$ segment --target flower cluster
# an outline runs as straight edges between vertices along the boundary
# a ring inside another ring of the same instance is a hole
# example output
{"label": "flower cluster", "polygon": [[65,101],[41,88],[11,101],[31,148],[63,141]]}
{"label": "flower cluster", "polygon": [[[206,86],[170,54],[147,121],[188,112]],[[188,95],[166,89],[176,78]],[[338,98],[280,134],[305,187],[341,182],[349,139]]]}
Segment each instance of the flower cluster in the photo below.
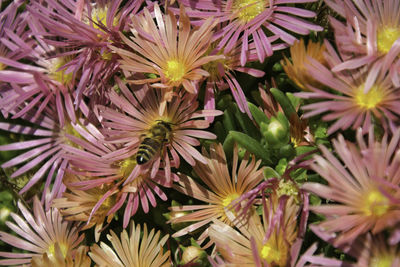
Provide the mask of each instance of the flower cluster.
{"label": "flower cluster", "polygon": [[47,266],[258,266],[400,266],[400,261],[400,5],[398,0],[187,0],[165,1],[121,0],[16,0],[0,2],[0,266]]}

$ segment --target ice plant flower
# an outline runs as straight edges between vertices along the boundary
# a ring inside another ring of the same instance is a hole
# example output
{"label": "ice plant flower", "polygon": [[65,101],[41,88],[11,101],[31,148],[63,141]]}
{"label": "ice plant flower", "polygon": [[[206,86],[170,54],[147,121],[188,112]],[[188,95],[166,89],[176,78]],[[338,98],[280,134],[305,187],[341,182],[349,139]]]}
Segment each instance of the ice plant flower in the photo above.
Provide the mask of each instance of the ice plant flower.
{"label": "ice plant flower", "polygon": [[293,44],[296,39],[290,32],[302,35],[307,35],[312,31],[319,31],[323,29],[302,18],[311,18],[315,16],[314,12],[296,7],[285,6],[291,4],[310,2],[314,2],[314,0],[307,1],[301,0],[283,0],[277,1],[255,0],[232,0],[218,1],[208,0],[204,1],[182,0],[179,2],[185,6],[188,14],[192,19],[193,24],[202,24],[203,20],[212,17],[219,20],[222,25],[219,31],[214,34],[214,39],[220,39],[217,48],[218,50],[224,47],[226,51],[229,51],[239,43],[241,48],[240,61],[242,66],[246,64],[251,41],[253,40],[257,51],[258,61],[263,62],[265,58],[271,56],[275,50],[281,49]]}
{"label": "ice plant flower", "polygon": [[170,262],[168,262],[170,251],[163,253],[163,247],[169,236],[167,235],[160,239],[160,230],[156,234],[154,229],[148,232],[146,224],[144,224],[143,231],[143,235],[141,238],[141,225],[135,225],[132,221],[129,236],[126,230],[121,233],[120,238],[111,230],[111,234],[107,236],[113,247],[113,248],[102,242],[101,241],[100,246],[96,244],[92,246],[89,255],[98,266],[114,266],[123,267],[127,266],[160,267],[170,266]]}
{"label": "ice plant flower", "polygon": [[345,24],[331,17],[331,23],[335,33],[335,37],[338,48],[345,56],[346,60],[342,63],[334,67],[333,71],[338,71],[346,69],[354,69],[364,65],[373,64],[375,68],[379,68],[382,64],[390,66],[391,77],[396,86],[400,86],[400,82],[398,74],[398,70],[400,47],[400,21],[398,17],[400,10],[400,6],[398,0],[373,0],[357,1],[327,0],[325,3],[346,20]]}
{"label": "ice plant flower", "polygon": [[[201,110],[197,111],[198,103],[193,96],[184,91],[175,96],[167,104],[161,113],[161,106],[162,94],[158,89],[150,88],[146,85],[140,86],[132,92],[118,79],[121,91],[120,96],[114,91],[109,92],[109,99],[118,109],[102,106],[98,107],[103,120],[103,125],[108,128],[103,131],[109,142],[121,144],[124,150],[136,153],[136,161],[140,160],[147,161],[137,165],[125,183],[132,181],[135,177],[145,169],[151,170],[151,177],[155,176],[160,166],[164,167],[166,180],[171,181],[171,166],[179,167],[179,153],[191,166],[195,165],[195,160],[206,163],[205,159],[194,147],[201,143],[195,138],[216,139],[215,135],[203,130],[211,124],[206,120],[197,119],[203,117],[219,115],[223,113],[217,110]],[[160,131],[164,134],[155,134],[155,131]],[[149,148],[146,142],[152,144]],[[137,154],[140,149],[143,154]],[[147,140],[142,146],[143,140]]]}
{"label": "ice plant flower", "polygon": [[[91,152],[96,153],[100,150],[107,151],[107,147],[105,147],[103,142],[97,140],[96,127],[90,123],[85,119],[85,115],[76,116],[74,111],[66,110],[62,108],[62,103],[49,102],[53,105],[46,106],[42,113],[38,113],[35,108],[25,113],[20,117],[33,126],[27,126],[11,123],[4,122],[0,123],[0,129],[6,131],[13,133],[30,135],[37,138],[31,140],[12,143],[0,146],[0,151],[21,150],[26,150],[26,151],[1,165],[2,168],[7,168],[14,167],[19,165],[18,169],[11,174],[11,178],[17,177],[37,167],[39,167],[29,181],[19,193],[25,193],[45,176],[47,176],[43,191],[45,191],[52,186],[50,200],[57,196],[60,196],[66,187],[62,183],[65,170],[69,167],[65,147],[74,146],[79,147],[80,140],[88,138],[93,144],[86,149]],[[55,109],[62,110],[62,113],[58,113]],[[75,119],[76,123],[73,123],[71,117]],[[50,203],[46,202],[46,209]],[[74,141],[70,140],[75,137]],[[55,177],[53,184],[53,176]]]}
{"label": "ice plant flower", "polygon": [[[144,0],[130,0],[121,5],[122,0],[110,1],[103,0],[94,2],[86,0],[73,1],[69,0],[60,1],[50,0],[45,3],[36,0],[31,2],[27,8],[35,20],[39,22],[41,26],[39,28],[35,28],[34,35],[45,36],[43,42],[56,48],[58,58],[68,55],[73,58],[61,67],[66,73],[81,74],[79,82],[76,88],[75,101],[76,105],[81,102],[83,95],[94,96],[99,93],[102,97],[104,92],[109,86],[109,81],[119,69],[118,57],[112,53],[108,47],[109,43],[119,47],[120,43],[119,32],[124,30],[127,24],[128,20],[130,14],[136,14]],[[54,41],[60,39],[63,41]]]}
{"label": "ice plant flower", "polygon": [[[173,188],[182,193],[206,203],[201,205],[174,206],[169,209],[173,212],[177,212],[194,211],[182,216],[172,218],[169,223],[193,222],[193,224],[175,233],[174,236],[181,236],[208,224],[214,219],[218,219],[226,223],[231,224],[230,220],[226,215],[226,211],[234,200],[253,189],[263,180],[263,168],[259,168],[261,161],[256,161],[254,157],[246,153],[238,168],[238,150],[236,145],[233,154],[232,173],[229,172],[226,157],[223,148],[221,144],[211,144],[209,153],[203,148],[203,154],[206,158],[206,162],[197,162],[193,169],[202,181],[207,185],[208,189],[202,186],[186,175],[180,174],[180,180],[178,184],[174,184]],[[203,236],[200,239],[204,238],[207,236]]]}
{"label": "ice plant flower", "polygon": [[179,20],[177,21],[174,14],[169,12],[167,15],[162,14],[158,5],[154,4],[154,14],[157,24],[155,24],[152,16],[147,8],[144,8],[144,15],[133,17],[131,31],[133,35],[128,38],[121,35],[122,40],[130,47],[130,50],[120,49],[112,46],[113,51],[119,54],[122,59],[120,61],[122,69],[134,73],[152,74],[153,76],[149,78],[131,80],[132,83],[139,84],[150,83],[152,87],[161,88],[164,93],[164,99],[170,101],[174,88],[178,89],[182,86],[187,91],[192,94],[198,94],[197,83],[204,77],[210,74],[200,67],[207,63],[224,57],[221,55],[206,55],[207,50],[211,42],[212,30],[218,22],[209,18],[199,29],[193,29],[183,7],[181,9]]}
{"label": "ice plant flower", "polygon": [[316,225],[311,225],[310,228],[318,237],[327,242],[334,245],[334,246],[355,259],[357,259],[357,263],[351,263],[339,261],[338,260],[316,255],[307,255],[303,257],[304,260],[313,264],[313,266],[349,266],[361,267],[366,266],[385,266],[392,267],[400,265],[400,247],[397,245],[389,245],[385,240],[384,234],[371,235],[370,233],[365,234],[360,236],[351,243],[340,245],[339,246],[334,244],[336,234],[330,234],[323,231]]}
{"label": "ice plant flower", "polygon": [[[109,212],[116,202],[119,196],[119,188],[110,184],[104,184],[101,186],[84,190],[74,185],[74,183],[87,180],[86,177],[71,175],[73,174],[65,174],[63,181],[67,188],[67,192],[64,192],[61,197],[54,200],[52,206],[59,209],[65,220],[70,221],[76,221],[86,223],[80,230],[85,230],[95,226],[95,240],[98,241],[105,218],[107,223],[110,223],[113,218],[114,214]],[[93,213],[94,208],[104,196],[106,196],[105,200],[101,202],[101,204]]]}
{"label": "ice plant flower", "polygon": [[45,212],[38,198],[35,197],[33,203],[33,213],[29,212],[27,208],[20,202],[18,204],[19,209],[22,214],[23,218],[15,213],[11,214],[16,224],[9,222],[6,223],[8,227],[19,235],[19,237],[4,232],[0,232],[0,240],[12,246],[23,250],[30,251],[30,253],[16,253],[0,252],[0,256],[5,258],[0,260],[0,265],[5,265],[7,266],[21,264],[26,264],[31,262],[32,257],[36,256],[40,257],[46,252],[49,258],[60,257],[59,252],[61,251],[63,259],[68,256],[74,254],[77,248],[84,238],[84,235],[78,235],[78,228],[64,221],[59,211],[53,208]]}
{"label": "ice plant flower", "polygon": [[274,193],[263,203],[263,209],[262,218],[254,211],[248,219],[236,220],[234,224],[238,230],[233,229],[232,227],[216,219],[209,229],[209,237],[216,245],[216,249],[221,255],[227,265],[234,264],[234,266],[294,266],[302,240],[297,238],[297,216],[299,212],[299,206],[295,203],[294,198],[289,198],[286,196],[277,197]]}
{"label": "ice plant flower", "polygon": [[322,65],[327,66],[325,58],[324,59],[325,46],[324,44],[316,43],[309,41],[306,47],[304,43],[304,39],[300,39],[300,40],[290,47],[290,59],[286,57],[281,61],[284,70],[288,76],[301,90],[306,91],[311,91],[306,87],[309,85],[319,88],[322,85],[317,81],[308,72],[308,71],[305,65],[309,63],[308,58],[311,58],[321,63]]}
{"label": "ice plant flower", "polygon": [[[320,114],[328,113],[321,118],[328,121],[336,121],[328,128],[328,135],[340,129],[345,130],[349,128],[357,129],[358,127],[362,127],[364,133],[367,133],[373,119],[386,128],[399,120],[400,110],[400,102],[399,87],[393,86],[387,70],[384,66],[376,73],[377,69],[370,69],[366,67],[358,70],[345,71],[339,72],[332,72],[330,68],[338,64],[343,61],[328,42],[325,42],[328,53],[327,59],[329,67],[326,67],[317,61],[310,59],[310,63],[307,68],[311,76],[324,86],[317,88],[309,85],[310,92],[298,93],[294,95],[304,98],[321,99],[322,101],[304,106],[301,108],[307,111],[303,116],[307,118]],[[369,79],[371,73],[374,79]],[[334,93],[329,92],[331,89]]]}
{"label": "ice plant flower", "polygon": [[400,193],[399,186],[400,176],[397,170],[400,163],[398,145],[400,137],[400,130],[397,130],[390,141],[385,134],[381,142],[375,141],[371,128],[367,145],[363,139],[361,129],[357,133],[357,142],[358,146],[345,140],[341,135],[332,142],[339,159],[345,164],[345,166],[324,146],[320,145],[321,156],[317,155],[311,167],[328,182],[328,186],[317,183],[304,183],[303,188],[335,203],[316,206],[311,206],[311,210],[326,216],[326,220],[320,223],[317,227],[326,232],[332,234],[336,233],[337,237],[332,244],[337,245],[350,243],[357,237],[369,231],[376,234],[398,223],[400,218],[400,208],[399,199]]}
{"label": "ice plant flower", "polygon": [[58,243],[55,243],[54,248],[54,253],[52,254],[45,253],[41,256],[33,256],[31,262],[32,267],[55,267],[53,266],[62,267],[91,267],[91,259],[87,255],[87,247],[83,246],[78,247],[74,256],[70,254],[63,257],[62,251]]}

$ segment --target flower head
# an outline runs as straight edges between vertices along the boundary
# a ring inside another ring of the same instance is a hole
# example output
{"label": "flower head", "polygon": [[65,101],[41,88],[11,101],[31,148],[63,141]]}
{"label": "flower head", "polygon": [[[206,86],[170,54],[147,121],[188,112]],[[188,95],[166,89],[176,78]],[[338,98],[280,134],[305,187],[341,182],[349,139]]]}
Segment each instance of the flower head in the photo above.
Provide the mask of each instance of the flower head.
{"label": "flower head", "polygon": [[181,85],[188,93],[194,94],[198,92],[197,83],[205,76],[210,75],[200,67],[215,59],[224,58],[220,55],[214,56],[207,56],[206,53],[211,41],[212,29],[216,25],[216,21],[208,20],[198,29],[192,29],[188,18],[182,7],[179,22],[171,12],[166,15],[162,14],[157,4],[154,5],[154,15],[158,24],[154,23],[153,18],[147,8],[144,9],[144,14],[133,18],[131,31],[133,35],[129,39],[121,35],[123,40],[134,52],[114,47],[111,48],[122,57],[121,64],[122,69],[135,73],[153,74],[156,77],[141,79],[135,79],[130,82],[137,84],[149,83],[154,87],[164,89],[165,96],[164,99],[170,100],[173,87],[178,89]]}
{"label": "flower head", "polygon": [[64,193],[62,197],[53,200],[53,206],[58,209],[59,209],[65,220],[71,221],[86,222],[82,229],[85,230],[95,226],[95,239],[98,241],[104,220],[107,218],[107,223],[110,223],[114,214],[109,212],[117,201],[119,191],[117,187],[110,184],[104,184],[101,186],[84,190],[74,185],[78,182],[86,180],[85,177],[72,175],[67,173],[64,177],[63,182],[66,186],[68,191]]}
{"label": "flower head", "polygon": [[181,174],[180,177],[179,185],[173,185],[174,188],[180,192],[207,203],[202,205],[192,205],[171,207],[172,212],[189,211],[193,212],[182,216],[176,217],[171,220],[172,223],[187,222],[195,222],[194,224],[175,233],[174,236],[179,236],[185,234],[209,223],[216,218],[226,223],[231,223],[230,219],[226,216],[226,210],[234,200],[253,189],[262,181],[263,177],[262,168],[258,169],[262,161],[256,161],[253,155],[250,159],[249,153],[246,153],[238,168],[238,157],[237,146],[234,150],[233,155],[232,173],[229,172],[225,155],[223,148],[221,144],[211,144],[209,153],[203,148],[203,153],[206,158],[206,163],[198,162],[194,167],[194,171],[209,189],[205,188],[186,175]]}
{"label": "flower head", "polygon": [[333,145],[340,160],[344,162],[344,167],[325,146],[320,146],[323,156],[315,156],[315,162],[311,167],[327,181],[329,185],[324,185],[317,183],[304,183],[303,188],[337,203],[310,207],[312,211],[326,215],[326,220],[320,223],[319,227],[328,233],[337,233],[337,237],[333,244],[339,245],[351,242],[357,237],[369,231],[375,234],[380,232],[386,228],[395,225],[400,219],[400,208],[399,201],[400,191],[398,186],[400,179],[399,173],[395,170],[399,168],[399,154],[397,149],[400,136],[399,129],[390,141],[385,136],[381,142],[375,141],[371,130],[368,144],[364,143],[360,129],[357,135],[358,148],[355,144],[348,142],[340,135],[338,139],[333,141]]}
{"label": "flower head", "polygon": [[[93,96],[97,93],[103,94],[106,89],[109,88],[109,81],[119,69],[118,56],[112,54],[107,45],[113,44],[117,46],[121,45],[119,34],[126,27],[129,14],[136,14],[143,2],[134,0],[125,1],[122,7],[122,0],[112,1],[89,1],[85,0],[73,1],[61,1],[49,0],[44,4],[40,1],[32,1],[28,7],[28,11],[31,13],[34,20],[38,22],[38,26],[34,28],[33,35],[45,36],[43,43],[53,46],[56,52],[56,57],[71,56],[71,60],[62,65],[60,69],[75,75],[79,73],[80,75],[79,83],[76,88],[75,103],[78,104],[81,102],[83,95]],[[63,41],[54,41],[54,39],[61,40]]]}
{"label": "flower head", "polygon": [[202,117],[219,115],[223,112],[215,110],[202,110],[196,111],[199,103],[189,94],[184,92],[174,97],[167,103],[165,108],[161,110],[160,103],[163,95],[156,89],[143,86],[135,89],[133,95],[126,85],[120,82],[121,96],[112,90],[109,95],[111,101],[119,110],[112,109],[108,107],[100,106],[100,113],[103,118],[103,124],[111,129],[103,131],[108,137],[109,142],[122,144],[125,151],[136,154],[136,161],[137,165],[132,173],[125,182],[129,182],[145,169],[151,170],[151,177],[155,176],[160,166],[164,167],[166,180],[171,181],[171,166],[178,167],[180,162],[178,154],[182,155],[185,160],[191,165],[195,165],[195,159],[206,162],[204,158],[194,147],[201,143],[195,138],[215,139],[216,135],[202,130],[208,127],[210,123],[206,120],[196,119]]}
{"label": "flower head", "polygon": [[[248,220],[234,220],[236,226],[238,231],[227,225],[217,220],[210,226],[209,234],[210,238],[216,245],[217,252],[220,252],[226,264],[232,264],[244,266],[287,266],[291,261],[297,259],[291,259],[297,252],[302,239],[297,239],[297,224],[296,217],[299,211],[299,206],[295,203],[294,198],[289,198],[285,196],[278,197],[276,194],[272,194],[264,204],[263,210],[262,221],[255,211]],[[296,241],[300,243],[295,245]]]}
{"label": "flower head", "polygon": [[158,267],[170,266],[170,263],[168,262],[170,251],[163,253],[163,247],[169,236],[167,235],[160,239],[160,230],[156,234],[153,228],[149,234],[145,223],[143,229],[143,235],[141,238],[141,225],[135,225],[132,221],[129,236],[126,230],[121,233],[120,238],[112,231],[107,237],[114,248],[112,248],[101,241],[100,247],[96,244],[92,246],[89,254],[93,261],[100,266],[116,266],[120,267],[129,266]]}
{"label": "flower head", "polygon": [[338,48],[345,58],[344,62],[334,67],[333,71],[340,71],[346,69],[355,69],[372,63],[376,68],[383,64],[391,66],[390,76],[397,87],[400,86],[400,82],[396,65],[399,65],[400,41],[400,21],[398,17],[400,10],[400,6],[397,0],[387,0],[383,1],[379,0],[354,1],[329,0],[325,2],[336,12],[346,19],[346,23],[344,24],[335,19],[331,18],[331,23],[335,32],[335,37]]}
{"label": "flower head", "polygon": [[250,47],[249,43],[254,41],[257,52],[258,60],[262,63],[265,58],[271,56],[274,50],[282,49],[294,43],[296,39],[289,31],[302,35],[307,35],[311,30],[318,31],[323,28],[301,18],[307,18],[314,17],[315,13],[304,9],[285,6],[288,3],[303,3],[308,1],[300,0],[288,0],[278,1],[256,0],[215,1],[211,0],[201,1],[187,0],[183,0],[179,2],[185,5],[188,14],[192,19],[193,24],[201,24],[206,19],[213,17],[223,24],[213,38],[219,40],[217,47],[218,50],[224,47],[227,52],[238,44],[241,46],[240,60],[242,67],[246,63]]}
{"label": "flower head", "polygon": [[55,242],[54,249],[54,253],[52,254],[45,253],[41,256],[33,256],[31,261],[32,267],[52,267],[56,266],[61,267],[91,267],[91,259],[87,255],[87,247],[83,246],[78,247],[77,252],[73,255],[70,254],[65,257],[63,255],[59,244]]}
{"label": "flower head", "polygon": [[61,214],[57,209],[53,208],[45,212],[38,198],[35,197],[33,203],[33,213],[29,212],[27,208],[20,202],[18,204],[19,210],[21,211],[23,218],[15,213],[11,214],[16,224],[9,222],[6,223],[8,227],[20,235],[20,238],[4,232],[0,232],[0,240],[14,247],[32,252],[30,253],[12,253],[0,252],[0,256],[7,258],[0,260],[0,265],[13,265],[29,263],[34,255],[41,257],[45,252],[49,258],[60,257],[59,252],[61,252],[63,258],[74,254],[78,246],[84,238],[84,235],[78,235],[78,229],[70,223],[63,221]]}
{"label": "flower head", "polygon": [[[329,67],[326,67],[317,61],[310,59],[310,63],[307,68],[311,76],[323,86],[317,88],[309,85],[310,92],[299,93],[295,95],[305,98],[323,99],[323,101],[303,106],[303,109],[310,110],[303,116],[310,117],[319,114],[329,112],[323,116],[323,120],[335,120],[335,122],[328,130],[328,135],[340,129],[344,130],[350,128],[356,129],[361,126],[364,133],[368,132],[369,127],[374,119],[385,127],[399,120],[400,110],[400,97],[398,93],[398,87],[393,86],[388,74],[388,70],[384,68],[369,68],[367,67],[357,70],[337,72],[332,72],[330,68],[343,61],[327,41],[325,44],[328,50],[329,55],[327,59]],[[336,93],[330,93],[331,90]]]}

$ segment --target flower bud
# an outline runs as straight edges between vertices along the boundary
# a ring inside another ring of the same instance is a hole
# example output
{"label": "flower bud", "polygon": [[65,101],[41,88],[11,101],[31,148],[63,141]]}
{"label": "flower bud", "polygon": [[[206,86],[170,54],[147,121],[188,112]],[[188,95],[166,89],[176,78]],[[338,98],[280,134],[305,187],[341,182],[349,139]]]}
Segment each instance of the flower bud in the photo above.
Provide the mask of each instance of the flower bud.
{"label": "flower bud", "polygon": [[202,264],[207,262],[207,255],[205,251],[199,247],[193,246],[188,246],[190,247],[183,248],[182,260],[181,261],[182,264],[195,263],[200,264],[200,266],[206,266]]}
{"label": "flower bud", "polygon": [[289,121],[286,118],[282,113],[278,113],[276,117],[272,117],[267,127],[262,123],[261,131],[270,147],[276,149],[281,147],[284,145],[288,144],[290,137]]}

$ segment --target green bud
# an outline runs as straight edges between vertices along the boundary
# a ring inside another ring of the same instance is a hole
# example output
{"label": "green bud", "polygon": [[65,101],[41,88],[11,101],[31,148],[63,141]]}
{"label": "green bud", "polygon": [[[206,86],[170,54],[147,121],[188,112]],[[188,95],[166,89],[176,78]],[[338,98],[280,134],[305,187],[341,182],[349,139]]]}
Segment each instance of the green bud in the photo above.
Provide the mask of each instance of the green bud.
{"label": "green bud", "polygon": [[279,148],[283,146],[284,145],[288,144],[290,137],[289,123],[285,116],[281,113],[278,113],[277,117],[272,117],[270,122],[268,125],[267,129],[265,129],[265,126],[260,127],[263,134],[271,148]]}

